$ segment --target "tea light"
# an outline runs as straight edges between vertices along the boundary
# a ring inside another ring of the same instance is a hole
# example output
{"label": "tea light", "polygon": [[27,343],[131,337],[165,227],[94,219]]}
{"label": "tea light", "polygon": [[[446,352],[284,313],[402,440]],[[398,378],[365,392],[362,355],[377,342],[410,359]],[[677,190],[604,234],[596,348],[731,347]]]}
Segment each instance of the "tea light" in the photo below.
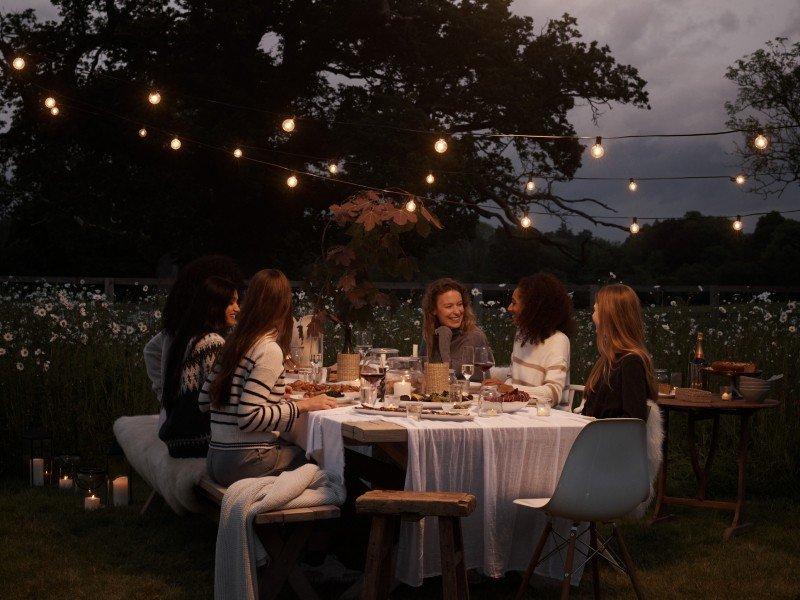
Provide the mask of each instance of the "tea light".
{"label": "tea light", "polygon": [[99,509],[101,506],[101,502],[100,498],[92,494],[84,499],[84,507],[86,511],[93,511]]}
{"label": "tea light", "polygon": [[551,407],[548,401],[543,402],[539,401],[541,402],[537,402],[536,408],[537,412],[537,416],[550,416],[551,412]]}
{"label": "tea light", "polygon": [[410,396],[412,392],[412,384],[408,381],[402,380],[400,381],[396,381],[394,385],[394,391],[395,395],[399,396],[406,395]]}
{"label": "tea light", "polygon": [[489,416],[495,416],[499,413],[493,408],[490,408],[487,412],[486,414]]}
{"label": "tea light", "polygon": [[44,486],[44,460],[41,458],[35,458],[31,460],[30,467],[32,484],[35,486]]}
{"label": "tea light", "polygon": [[721,394],[721,398],[723,401],[727,401],[732,400],[732,395],[730,392],[726,391]]}
{"label": "tea light", "polygon": [[71,490],[73,487],[73,479],[67,475],[63,475],[59,480],[58,484],[60,490]]}
{"label": "tea light", "polygon": [[395,404],[391,403],[386,406],[387,409],[392,410],[396,409],[397,407]]}
{"label": "tea light", "polygon": [[112,500],[114,506],[124,506],[128,504],[129,481],[127,476],[122,476],[115,478],[112,482]]}

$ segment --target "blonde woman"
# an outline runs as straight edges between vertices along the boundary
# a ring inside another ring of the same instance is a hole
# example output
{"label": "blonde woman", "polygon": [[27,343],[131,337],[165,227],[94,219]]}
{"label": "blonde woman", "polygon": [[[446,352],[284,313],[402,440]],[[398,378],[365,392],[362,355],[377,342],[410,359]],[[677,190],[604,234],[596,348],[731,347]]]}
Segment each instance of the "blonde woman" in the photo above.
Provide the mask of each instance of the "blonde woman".
{"label": "blonde woman", "polygon": [[652,360],[645,346],[642,310],[638,297],[630,287],[619,284],[602,287],[597,294],[592,319],[596,327],[596,343],[600,355],[586,382],[586,402],[582,414],[599,418],[636,418],[647,420],[648,414],[647,401],[657,399]]}

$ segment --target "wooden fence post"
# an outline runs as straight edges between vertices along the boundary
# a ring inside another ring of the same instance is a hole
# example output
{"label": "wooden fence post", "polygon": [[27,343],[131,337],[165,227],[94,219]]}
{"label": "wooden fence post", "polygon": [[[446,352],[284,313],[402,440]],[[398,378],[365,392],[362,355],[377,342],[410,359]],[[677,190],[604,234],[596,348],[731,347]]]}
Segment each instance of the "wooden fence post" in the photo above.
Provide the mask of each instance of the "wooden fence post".
{"label": "wooden fence post", "polygon": [[113,278],[104,278],[103,283],[104,281],[104,291],[107,299],[113,302],[115,298],[114,286],[114,282]]}

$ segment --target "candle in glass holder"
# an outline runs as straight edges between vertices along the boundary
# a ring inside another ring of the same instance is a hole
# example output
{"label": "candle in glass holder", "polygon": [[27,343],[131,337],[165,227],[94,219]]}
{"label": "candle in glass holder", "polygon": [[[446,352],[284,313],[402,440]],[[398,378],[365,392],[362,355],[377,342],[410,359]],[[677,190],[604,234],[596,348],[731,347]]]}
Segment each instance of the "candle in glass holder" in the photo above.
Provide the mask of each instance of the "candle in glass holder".
{"label": "candle in glass holder", "polygon": [[41,458],[33,458],[30,463],[31,477],[32,485],[37,486],[44,486],[44,460]]}
{"label": "candle in glass holder", "polygon": [[101,502],[100,498],[92,494],[84,498],[84,507],[86,511],[91,511],[99,509],[101,506]]}
{"label": "candle in glass holder", "polygon": [[71,490],[73,487],[73,479],[67,475],[63,475],[59,480],[59,490]]}
{"label": "candle in glass holder", "polygon": [[112,483],[112,498],[114,506],[124,506],[128,504],[129,484],[128,476],[121,476],[114,479]]}
{"label": "candle in glass holder", "polygon": [[537,399],[536,409],[537,411],[537,416],[550,416],[551,412],[551,406],[549,400],[540,398],[541,399]]}
{"label": "candle in glass holder", "polygon": [[410,396],[412,392],[412,384],[408,381],[403,380],[394,382],[394,394],[397,396],[407,395]]}

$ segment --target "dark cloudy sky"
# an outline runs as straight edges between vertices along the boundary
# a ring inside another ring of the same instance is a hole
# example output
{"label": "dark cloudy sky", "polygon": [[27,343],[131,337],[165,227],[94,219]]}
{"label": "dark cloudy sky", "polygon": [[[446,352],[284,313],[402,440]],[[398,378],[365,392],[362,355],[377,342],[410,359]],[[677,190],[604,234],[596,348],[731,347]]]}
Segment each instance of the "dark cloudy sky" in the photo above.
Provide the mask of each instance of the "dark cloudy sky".
{"label": "dark cloudy sky", "polygon": [[[736,60],[764,46],[767,41],[779,36],[800,41],[800,2],[793,0],[587,0],[580,2],[557,0],[515,0],[513,11],[533,17],[539,25],[566,12],[575,16],[586,41],[596,40],[611,47],[614,56],[621,62],[636,66],[648,85],[652,111],[616,106],[602,117],[597,127],[590,121],[588,109],[576,109],[572,117],[579,135],[614,135],[632,133],[711,131],[725,128],[724,102],[735,97],[736,87],[724,78],[725,69]],[[750,194],[724,180],[674,182],[643,182],[635,195],[628,192],[624,182],[574,182],[561,187],[561,193],[568,197],[592,196],[604,200],[623,215],[656,216],[679,216],[690,210],[729,215],[762,210],[800,208],[800,186],[794,186],[778,198]],[[734,136],[710,138],[606,142],[606,156],[600,161],[588,159],[578,175],[631,177],[736,173],[737,167],[731,153]],[[52,6],[45,0],[0,0],[3,11],[34,7],[45,17],[56,16]],[[597,234],[618,239],[624,234],[598,227]],[[556,221],[539,219],[537,225],[546,230],[557,226]],[[572,227],[583,228],[586,222],[573,220]]]}

